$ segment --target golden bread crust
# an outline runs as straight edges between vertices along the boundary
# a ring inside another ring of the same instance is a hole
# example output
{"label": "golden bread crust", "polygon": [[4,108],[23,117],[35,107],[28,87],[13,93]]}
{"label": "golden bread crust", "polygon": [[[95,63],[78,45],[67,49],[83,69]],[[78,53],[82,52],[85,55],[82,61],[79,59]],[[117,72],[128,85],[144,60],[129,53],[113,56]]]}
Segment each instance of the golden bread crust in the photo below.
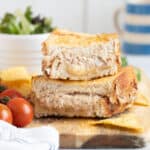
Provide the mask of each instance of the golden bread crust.
{"label": "golden bread crust", "polygon": [[120,64],[121,66],[120,55],[120,45],[119,41],[118,36],[117,34],[89,34],[72,32],[58,29],[53,31],[49,36],[47,40],[43,42],[43,46],[42,50],[44,57],[42,63],[42,70],[45,75],[52,79],[78,80],[89,80],[102,77],[116,74],[119,70]]}
{"label": "golden bread crust", "polygon": [[117,75],[94,80],[90,81],[76,81],[54,80],[50,79],[46,77],[42,76],[33,77],[32,84],[33,85],[32,92],[32,101],[35,106],[35,113],[36,117],[46,116],[50,116],[55,115],[55,116],[78,117],[110,117],[116,114],[120,113],[124,111],[128,108],[132,106],[137,94],[137,84],[136,77],[134,73],[134,69],[131,67],[122,68]]}
{"label": "golden bread crust", "polygon": [[106,33],[100,34],[93,34],[79,33],[67,31],[59,30],[53,30],[55,31],[51,33],[46,41],[43,42],[43,47],[49,47],[49,45],[58,46],[65,46],[65,45],[69,47],[74,47],[81,46],[85,47],[90,45],[90,44],[102,42],[102,43],[106,43],[110,41],[111,40],[118,40],[118,35],[116,33],[104,34]]}

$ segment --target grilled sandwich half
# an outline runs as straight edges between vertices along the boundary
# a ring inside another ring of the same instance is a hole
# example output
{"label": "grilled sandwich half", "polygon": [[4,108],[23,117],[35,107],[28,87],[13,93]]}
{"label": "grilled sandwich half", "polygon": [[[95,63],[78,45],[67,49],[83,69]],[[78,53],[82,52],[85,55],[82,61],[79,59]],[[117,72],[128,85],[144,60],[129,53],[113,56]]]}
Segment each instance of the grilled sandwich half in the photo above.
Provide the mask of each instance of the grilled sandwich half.
{"label": "grilled sandwich half", "polygon": [[116,114],[120,113],[124,111],[131,106],[135,99],[137,94],[137,86],[136,77],[134,71],[132,67],[127,67],[120,70],[120,72],[113,76],[107,77],[102,78],[89,81],[74,81],[56,80],[50,79],[45,76],[39,76],[33,77],[32,82],[32,89],[31,100],[34,106],[35,115],[37,118],[45,116],[54,116],[77,117],[110,117]]}
{"label": "grilled sandwich half", "polygon": [[55,30],[54,32],[49,35],[48,39],[44,42],[43,41],[43,46],[42,50],[44,57],[42,63],[42,70],[44,74],[48,77],[52,79],[83,80],[89,80],[98,78],[106,76],[113,75],[117,73],[120,67],[120,46],[118,38],[119,37],[115,34],[100,34],[94,35],[79,33],[71,32],[63,30]]}

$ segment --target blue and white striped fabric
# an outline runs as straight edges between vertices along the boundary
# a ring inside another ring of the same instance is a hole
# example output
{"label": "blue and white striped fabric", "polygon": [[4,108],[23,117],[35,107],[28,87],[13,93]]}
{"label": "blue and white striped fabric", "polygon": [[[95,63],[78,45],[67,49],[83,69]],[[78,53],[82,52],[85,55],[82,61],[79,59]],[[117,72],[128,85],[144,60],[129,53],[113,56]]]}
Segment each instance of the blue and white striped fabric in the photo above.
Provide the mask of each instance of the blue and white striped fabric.
{"label": "blue and white striped fabric", "polygon": [[123,49],[125,53],[130,54],[139,54],[150,55],[150,0],[128,0],[126,6],[126,16],[124,28],[125,33],[123,39],[124,39],[123,44]]}

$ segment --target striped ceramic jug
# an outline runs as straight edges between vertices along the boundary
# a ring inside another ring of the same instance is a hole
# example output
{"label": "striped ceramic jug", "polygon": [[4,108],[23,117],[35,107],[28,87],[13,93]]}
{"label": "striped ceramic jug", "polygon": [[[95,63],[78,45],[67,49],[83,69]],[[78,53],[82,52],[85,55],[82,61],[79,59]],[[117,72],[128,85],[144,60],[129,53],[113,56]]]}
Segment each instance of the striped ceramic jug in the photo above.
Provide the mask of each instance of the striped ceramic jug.
{"label": "striped ceramic jug", "polygon": [[[120,34],[122,39],[122,48],[124,52],[125,53],[129,55],[149,55],[150,57],[150,0],[126,0],[126,3],[124,8],[121,8],[116,11],[115,16],[115,25],[117,30]],[[118,21],[118,17],[120,13],[123,9],[124,15],[123,23],[124,25],[122,30],[120,27]]]}

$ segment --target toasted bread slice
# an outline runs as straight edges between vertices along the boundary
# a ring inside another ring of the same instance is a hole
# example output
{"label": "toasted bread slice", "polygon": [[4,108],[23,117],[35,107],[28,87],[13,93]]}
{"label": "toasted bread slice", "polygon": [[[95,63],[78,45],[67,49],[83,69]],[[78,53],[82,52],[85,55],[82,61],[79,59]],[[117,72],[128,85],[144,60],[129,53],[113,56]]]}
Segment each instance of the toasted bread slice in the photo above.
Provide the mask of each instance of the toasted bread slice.
{"label": "toasted bread slice", "polygon": [[76,81],[54,80],[50,79],[44,76],[39,76],[33,77],[32,82],[32,91],[31,100],[34,105],[35,115],[36,117],[49,116],[56,115],[54,116],[81,117],[109,117],[115,114],[121,113],[122,112],[132,105],[136,97],[137,91],[137,84],[135,75],[132,67],[127,67],[122,69],[117,75],[89,81]]}
{"label": "toasted bread slice", "polygon": [[105,76],[113,75],[117,73],[120,67],[120,46],[117,34],[100,34],[92,35],[88,34],[71,32],[63,30],[55,30],[54,32],[49,35],[48,39],[44,42],[43,41],[43,46],[42,50],[44,57],[42,63],[42,69],[45,75],[52,79],[58,79],[79,80],[89,80],[102,77]]}

